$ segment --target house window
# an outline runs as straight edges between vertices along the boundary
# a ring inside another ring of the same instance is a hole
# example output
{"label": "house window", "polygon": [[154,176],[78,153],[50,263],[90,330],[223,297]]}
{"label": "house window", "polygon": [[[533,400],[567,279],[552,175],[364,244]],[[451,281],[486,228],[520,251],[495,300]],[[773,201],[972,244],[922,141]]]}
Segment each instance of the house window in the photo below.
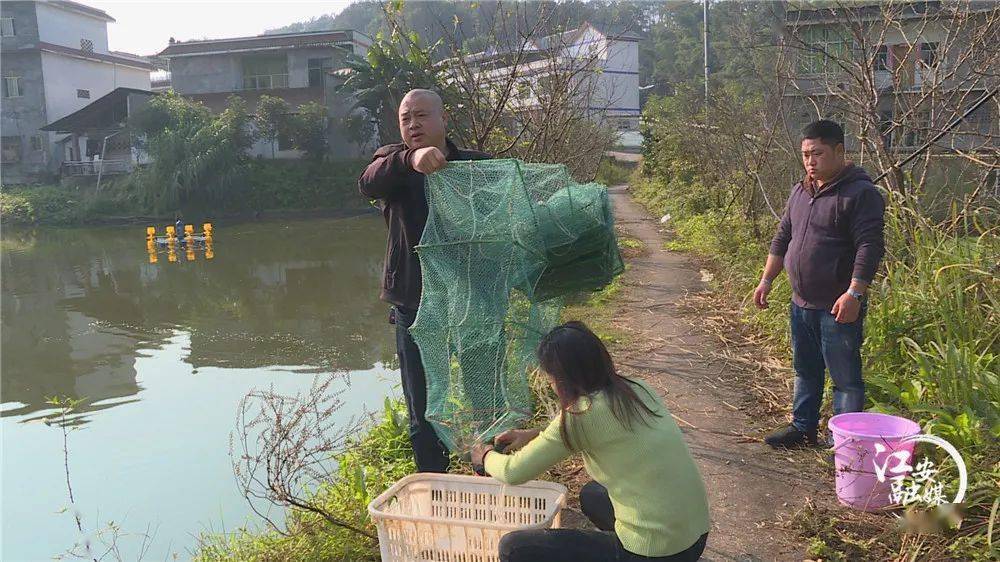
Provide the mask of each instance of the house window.
{"label": "house window", "polygon": [[7,37],[16,35],[14,23],[14,18],[10,17],[4,17],[0,19],[0,36]]}
{"label": "house window", "polygon": [[903,139],[903,146],[910,147],[916,147],[922,145],[926,140],[928,130],[930,126],[930,113],[926,110],[919,110],[914,116]]}
{"label": "house window", "polygon": [[22,77],[16,76],[5,76],[3,79],[3,98],[10,98],[21,97],[23,94],[23,86]]}
{"label": "house window", "polygon": [[984,105],[972,113],[967,120],[968,125],[968,129],[975,133],[985,135],[989,135],[994,122],[989,105]]}
{"label": "house window", "polygon": [[267,56],[251,56],[243,59],[242,89],[249,90],[256,90],[288,87],[288,72],[287,57],[283,55],[271,55]]}
{"label": "house window", "polygon": [[887,45],[880,45],[877,50],[875,61],[875,69],[878,71],[889,71],[889,50]]}
{"label": "house window", "polygon": [[853,43],[845,31],[838,28],[810,27],[803,30],[799,37],[801,42],[798,63],[799,72],[805,74],[819,74],[831,72],[837,72],[840,68],[838,62],[850,58],[850,53],[853,47]]}
{"label": "house window", "polygon": [[882,140],[883,147],[887,150],[893,146],[892,138],[893,122],[893,112],[891,108],[882,110],[879,113],[878,131]]}
{"label": "house window", "polygon": [[93,52],[94,48],[92,40],[86,39],[81,39],[80,43],[80,47],[82,51],[87,52]]}
{"label": "house window", "polygon": [[100,156],[102,151],[102,139],[95,139],[87,138],[85,146],[85,153],[88,158],[95,156]]}
{"label": "house window", "polygon": [[90,97],[90,91],[86,89],[77,89],[76,92],[77,92],[77,96],[78,98],[89,99]]}
{"label": "house window", "polygon": [[926,68],[931,68],[938,64],[938,43],[934,42],[935,43],[923,43],[920,47],[920,60]]}
{"label": "house window", "polygon": [[531,98],[532,92],[530,87],[527,83],[519,82],[516,86],[515,97],[520,100],[528,100]]}
{"label": "house window", "polygon": [[323,74],[325,69],[329,67],[332,61],[332,57],[327,57],[323,58],[314,58],[308,59],[308,83],[309,87],[314,87],[323,85]]}
{"label": "house window", "polygon": [[43,146],[43,139],[41,135],[34,135],[30,137],[31,149],[33,151],[41,151]]}
{"label": "house window", "polygon": [[22,150],[21,140],[20,136],[2,136],[2,149],[0,149],[0,160],[4,163],[13,163],[20,162],[21,158]]}

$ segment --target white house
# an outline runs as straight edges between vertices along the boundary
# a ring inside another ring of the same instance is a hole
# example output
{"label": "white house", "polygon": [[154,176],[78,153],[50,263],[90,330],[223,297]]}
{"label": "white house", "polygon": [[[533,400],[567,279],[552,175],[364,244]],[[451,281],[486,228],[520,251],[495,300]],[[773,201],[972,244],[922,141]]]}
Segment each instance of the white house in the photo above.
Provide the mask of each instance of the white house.
{"label": "white house", "polygon": [[0,18],[2,70],[2,91],[0,131],[2,135],[2,173],[4,183],[25,181],[57,171],[63,162],[86,160],[97,147],[70,145],[67,136],[39,130],[45,125],[73,113],[119,87],[149,90],[151,65],[142,57],[108,50],[107,23],[116,21],[105,12],[76,2],[66,1],[31,2],[0,1]]}
{"label": "white house", "polygon": [[620,131],[638,131],[641,112],[639,86],[638,36],[625,32],[616,32],[585,22],[579,28],[530,41],[517,54],[510,49],[494,48],[467,56],[464,61],[489,83],[493,80],[503,81],[512,75],[517,75],[517,90],[512,104],[517,111],[532,111],[540,106],[540,98],[550,93],[553,79],[563,79],[573,75],[571,90],[575,92],[580,109]]}

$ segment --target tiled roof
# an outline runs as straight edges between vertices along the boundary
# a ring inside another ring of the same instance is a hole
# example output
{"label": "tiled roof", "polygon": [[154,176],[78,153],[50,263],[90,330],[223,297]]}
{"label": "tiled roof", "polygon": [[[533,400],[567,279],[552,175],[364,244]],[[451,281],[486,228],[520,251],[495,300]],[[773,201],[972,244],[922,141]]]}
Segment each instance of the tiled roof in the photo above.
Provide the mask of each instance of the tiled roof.
{"label": "tiled roof", "polygon": [[131,54],[113,51],[109,53],[102,53],[87,51],[45,42],[38,42],[36,47],[40,50],[77,57],[125,65],[148,70],[152,70],[153,66],[148,60],[140,56]]}
{"label": "tiled roof", "polygon": [[104,11],[78,2],[63,0],[53,0],[48,2],[48,4],[57,7],[68,10],[81,12],[93,16],[95,16],[109,22],[113,22],[117,21]]}
{"label": "tiled roof", "polygon": [[104,126],[113,124],[104,122],[107,118],[107,112],[114,105],[124,104],[129,94],[152,96],[157,94],[151,91],[124,87],[120,87],[115,89],[73,113],[63,117],[39,129],[43,131],[66,132],[81,131],[90,127]]}
{"label": "tiled roof", "polygon": [[[526,42],[525,52],[542,51],[549,49],[571,45],[577,40],[577,36],[589,26],[607,37],[620,41],[639,41],[640,37],[636,34],[622,29],[614,29],[604,26],[595,25],[585,21],[579,27],[533,40],[529,38]],[[470,62],[484,61],[516,53],[518,49],[516,45],[511,44],[500,48],[493,46],[484,51],[466,56],[466,60]]]}
{"label": "tiled roof", "polygon": [[255,36],[206,40],[196,40],[172,43],[160,52],[159,56],[167,57],[204,54],[218,52],[300,47],[314,45],[327,45],[339,43],[355,42],[367,47],[368,43],[364,35],[352,30],[334,30],[315,32],[280,34],[268,34]]}

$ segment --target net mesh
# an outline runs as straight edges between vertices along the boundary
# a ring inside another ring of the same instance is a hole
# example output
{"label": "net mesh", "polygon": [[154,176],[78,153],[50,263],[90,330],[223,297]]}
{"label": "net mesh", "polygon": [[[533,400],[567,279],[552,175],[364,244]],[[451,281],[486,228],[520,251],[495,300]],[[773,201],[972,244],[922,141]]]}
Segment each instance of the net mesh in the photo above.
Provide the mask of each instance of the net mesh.
{"label": "net mesh", "polygon": [[427,178],[428,220],[417,250],[421,261],[423,288],[417,317],[410,331],[420,349],[427,380],[427,417],[444,443],[454,452],[466,451],[475,440],[485,440],[530,418],[533,410],[528,375],[535,366],[534,352],[541,337],[557,324],[565,295],[602,288],[624,269],[615,236],[612,211],[606,188],[597,184],[577,184],[562,165],[530,164],[508,159],[453,163]]}

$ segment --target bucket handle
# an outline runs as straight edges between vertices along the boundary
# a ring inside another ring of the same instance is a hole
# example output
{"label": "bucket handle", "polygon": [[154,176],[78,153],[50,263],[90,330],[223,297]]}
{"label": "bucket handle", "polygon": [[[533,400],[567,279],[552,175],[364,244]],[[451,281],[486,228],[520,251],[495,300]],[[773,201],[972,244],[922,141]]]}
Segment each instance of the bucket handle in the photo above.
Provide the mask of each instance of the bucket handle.
{"label": "bucket handle", "polygon": [[850,442],[855,442],[855,439],[851,437],[845,437],[844,441],[837,445],[829,449],[829,452],[834,453],[842,447],[846,445]]}
{"label": "bucket handle", "polygon": [[850,442],[859,442],[859,440],[849,436],[845,436],[844,441],[837,445],[829,449],[829,452],[835,452],[842,447],[846,445]]}

